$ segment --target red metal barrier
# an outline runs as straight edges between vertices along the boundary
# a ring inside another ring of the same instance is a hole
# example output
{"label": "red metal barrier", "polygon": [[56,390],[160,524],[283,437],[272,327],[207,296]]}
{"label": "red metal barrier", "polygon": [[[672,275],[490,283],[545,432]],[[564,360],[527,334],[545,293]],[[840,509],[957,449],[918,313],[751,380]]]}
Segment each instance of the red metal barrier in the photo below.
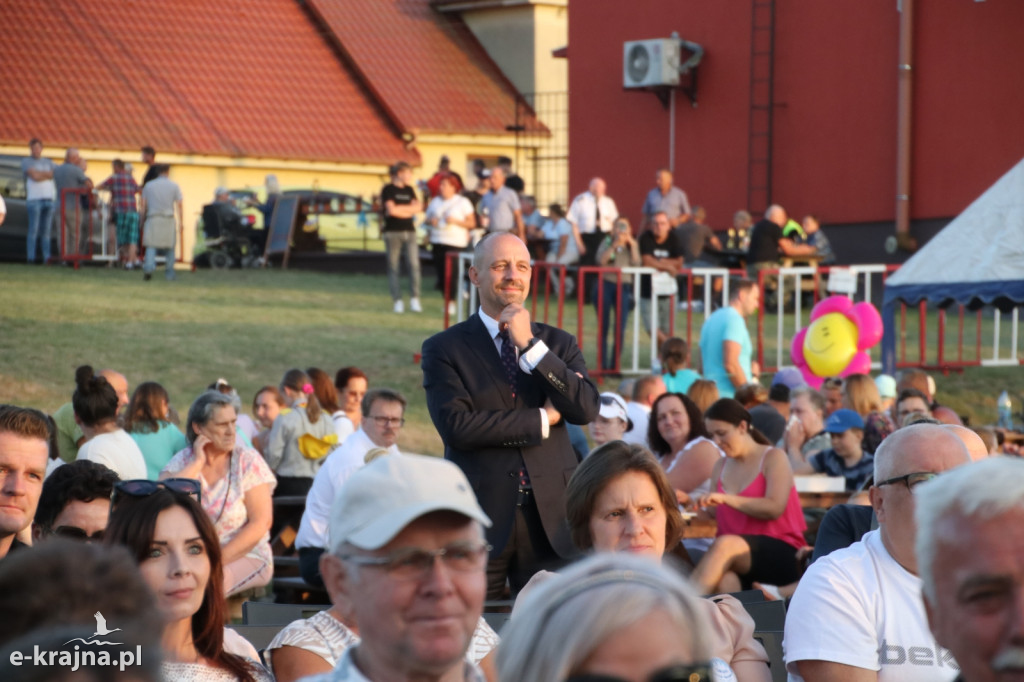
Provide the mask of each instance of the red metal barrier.
{"label": "red metal barrier", "polygon": [[[594,287],[596,307],[596,361],[594,367],[587,370],[591,376],[600,377],[606,374],[621,374],[621,353],[623,346],[622,327],[617,318],[622,315],[623,283],[621,268],[602,266],[583,266],[578,269],[580,283],[577,293],[577,341],[582,353],[584,349],[586,336],[584,323],[585,297],[587,286],[587,276],[593,274],[598,285]],[[614,329],[614,348],[619,350],[610,369],[604,369],[602,329],[601,321],[604,314],[606,305],[603,282],[605,273],[616,275],[616,289],[615,300],[616,322]]]}

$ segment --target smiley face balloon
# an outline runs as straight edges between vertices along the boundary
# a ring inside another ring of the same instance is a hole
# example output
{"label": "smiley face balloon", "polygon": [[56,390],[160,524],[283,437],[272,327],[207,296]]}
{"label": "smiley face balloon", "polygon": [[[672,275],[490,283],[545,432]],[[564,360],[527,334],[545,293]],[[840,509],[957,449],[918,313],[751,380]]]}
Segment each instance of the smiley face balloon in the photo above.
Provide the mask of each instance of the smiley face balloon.
{"label": "smiley face balloon", "polygon": [[856,373],[868,373],[870,369],[870,357],[866,351],[880,341],[883,328],[880,314],[874,306],[865,302],[854,304],[845,296],[832,296],[821,301],[813,309],[810,317],[811,325],[796,334],[791,345],[791,356],[794,363],[800,370],[808,384],[814,388],[819,388],[825,378],[837,376],[843,377]]}

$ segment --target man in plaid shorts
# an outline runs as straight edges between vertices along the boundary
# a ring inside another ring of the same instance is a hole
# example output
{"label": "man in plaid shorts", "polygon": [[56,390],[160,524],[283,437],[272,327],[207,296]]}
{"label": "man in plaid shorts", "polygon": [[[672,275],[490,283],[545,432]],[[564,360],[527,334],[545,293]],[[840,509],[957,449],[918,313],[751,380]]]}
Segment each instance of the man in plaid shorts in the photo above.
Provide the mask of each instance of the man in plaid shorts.
{"label": "man in plaid shorts", "polygon": [[139,240],[139,214],[137,208],[136,195],[140,190],[132,175],[126,170],[125,163],[118,158],[112,162],[113,174],[97,187],[102,190],[109,190],[111,194],[111,204],[116,231],[119,260],[126,269],[132,269],[137,261],[137,251]]}

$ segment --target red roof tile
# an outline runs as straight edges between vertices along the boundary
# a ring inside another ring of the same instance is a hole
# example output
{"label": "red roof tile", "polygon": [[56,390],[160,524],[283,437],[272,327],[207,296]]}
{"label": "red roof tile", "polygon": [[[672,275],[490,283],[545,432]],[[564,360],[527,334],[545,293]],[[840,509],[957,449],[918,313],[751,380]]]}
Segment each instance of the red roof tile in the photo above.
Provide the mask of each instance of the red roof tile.
{"label": "red roof tile", "polygon": [[[337,39],[339,48],[405,130],[437,133],[506,134],[507,126],[515,124],[515,90],[459,17],[442,13],[432,7],[429,0],[308,0],[309,8],[320,17]],[[531,116],[530,127],[536,124]]]}
{"label": "red roof tile", "polygon": [[148,144],[167,152],[330,161],[382,163],[402,158],[418,163],[418,154],[405,149],[398,130],[319,32],[316,25],[295,0],[178,0],[102,2],[95,0],[22,0],[4,3],[0,34],[0,63],[4,64],[5,86],[0,102],[0,142],[24,144],[35,135],[49,145],[124,149]]}

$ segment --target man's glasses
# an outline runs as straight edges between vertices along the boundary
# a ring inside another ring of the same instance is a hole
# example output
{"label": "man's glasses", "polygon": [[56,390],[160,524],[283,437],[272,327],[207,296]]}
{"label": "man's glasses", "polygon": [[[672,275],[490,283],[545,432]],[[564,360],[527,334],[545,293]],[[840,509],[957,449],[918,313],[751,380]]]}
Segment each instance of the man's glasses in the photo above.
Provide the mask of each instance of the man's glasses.
{"label": "man's glasses", "polygon": [[405,422],[404,418],[391,418],[383,416],[369,416],[370,419],[373,419],[378,426],[383,427],[391,426],[398,427],[403,426]]}
{"label": "man's glasses", "polygon": [[[688,665],[676,665],[656,671],[648,678],[646,682],[708,682],[712,680],[709,663],[696,663]],[[580,674],[569,676],[564,682],[628,682],[622,678],[614,676],[597,674]]]}
{"label": "man's glasses", "polygon": [[915,472],[900,476],[891,478],[875,484],[878,487],[900,483],[906,485],[907,489],[913,492],[915,487],[923,483],[935,478],[940,474],[933,472]]}
{"label": "man's glasses", "polygon": [[98,542],[102,540],[104,531],[103,529],[97,530],[92,535],[87,534],[85,530],[81,528],[73,526],[59,526],[52,531],[52,534],[57,537],[61,537],[75,540],[89,542],[94,541]]}
{"label": "man's glasses", "polygon": [[415,548],[402,549],[382,557],[349,554],[340,556],[341,560],[349,561],[358,565],[384,568],[392,577],[401,580],[412,580],[421,578],[432,569],[436,558],[440,558],[446,567],[452,571],[466,573],[483,569],[491,546],[485,543],[460,542],[432,551]]}
{"label": "man's glasses", "polygon": [[201,485],[198,480],[187,478],[171,478],[160,481],[153,481],[145,479],[137,479],[122,481],[115,484],[111,497],[112,507],[125,495],[132,497],[147,497],[162,489],[166,489],[176,493],[194,496],[197,502],[201,502]]}

